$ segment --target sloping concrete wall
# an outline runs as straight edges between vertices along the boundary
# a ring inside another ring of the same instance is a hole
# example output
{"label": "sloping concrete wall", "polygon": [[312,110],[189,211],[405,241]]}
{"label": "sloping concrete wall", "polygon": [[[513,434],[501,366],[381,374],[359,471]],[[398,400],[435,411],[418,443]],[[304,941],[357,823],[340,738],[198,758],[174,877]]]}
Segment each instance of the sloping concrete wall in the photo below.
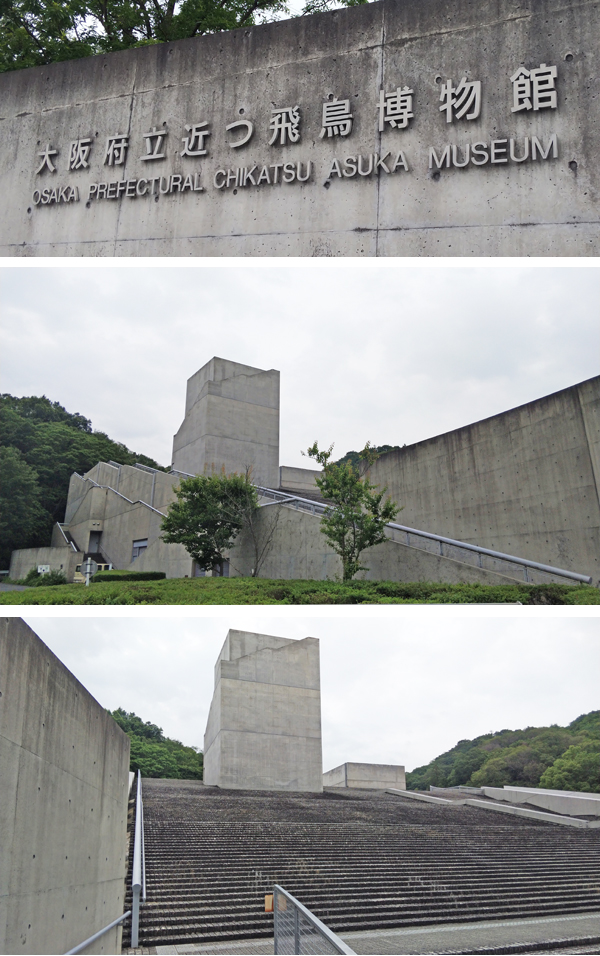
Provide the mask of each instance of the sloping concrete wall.
{"label": "sloping concrete wall", "polygon": [[215,688],[204,739],[204,785],[226,788],[256,790],[322,791],[322,768],[319,641],[313,638],[296,641],[267,635],[230,630],[215,667]]}
{"label": "sloping concrete wall", "polygon": [[[66,952],[123,913],[125,869],[129,757],[129,739],[107,713],[23,621],[14,617],[0,620],[0,828],[2,847],[0,858],[0,953],[53,954]],[[121,930],[113,930],[86,951],[96,953],[120,953]]]}
{"label": "sloping concrete wall", "polygon": [[591,576],[596,583],[600,575],[600,376],[471,425],[382,455],[369,474],[380,487],[386,486],[391,497],[404,508],[397,520],[403,524]]}
{"label": "sloping concrete wall", "polygon": [[569,816],[600,816],[600,794],[515,787],[506,786],[502,788],[483,787],[482,790],[485,796],[498,800],[519,804],[527,804],[557,813]]}
{"label": "sloping concrete wall", "polygon": [[348,762],[323,774],[323,787],[341,787],[365,789],[380,789],[395,788],[401,790],[406,790],[405,768],[399,765],[386,765],[366,763],[354,763]]}
{"label": "sloping concrete wall", "polygon": [[[456,0],[449,5],[436,0],[387,1],[218,34],[0,75],[3,132],[0,138],[0,255],[251,256],[593,256],[599,253],[600,128],[597,122],[599,7],[591,0]],[[516,102],[511,79],[520,67],[535,71],[544,65],[556,71],[555,100]],[[481,84],[481,98],[466,113],[446,108],[444,89],[455,90],[462,79]],[[400,114],[379,107],[381,90],[387,98],[407,90],[412,102]],[[342,130],[324,122],[324,109],[337,99],[347,120]],[[278,132],[273,111],[298,107],[298,121],[287,115],[290,134]],[[70,169],[70,144],[80,138],[89,150],[78,169]],[[109,151],[108,138],[127,133],[124,162]],[[193,139],[185,130],[202,123],[208,135]],[[161,140],[145,135],[155,129],[165,132]]]}
{"label": "sloping concrete wall", "polygon": [[[342,579],[342,561],[328,545],[320,529],[321,516],[296,510],[289,506],[269,506],[259,513],[257,525],[259,535],[263,521],[268,535],[274,509],[279,507],[280,514],[272,539],[272,545],[260,570],[260,577],[279,579]],[[367,580],[414,581],[440,581],[452,583],[508,584],[523,580],[522,571],[516,569],[513,574],[503,565],[504,571],[487,570],[436,554],[414,548],[390,539],[375,547],[367,549],[361,554],[361,562],[369,569],[357,575]],[[242,532],[230,553],[230,576],[249,575],[254,564],[254,554],[251,540],[247,532]],[[535,581],[534,571],[530,578]]]}
{"label": "sloping concrete wall", "polygon": [[279,372],[275,370],[266,371],[215,357],[188,380],[185,419],[173,439],[173,468],[192,475],[215,472],[244,474],[247,467],[252,468],[252,480],[257,484],[276,488],[279,478]]}

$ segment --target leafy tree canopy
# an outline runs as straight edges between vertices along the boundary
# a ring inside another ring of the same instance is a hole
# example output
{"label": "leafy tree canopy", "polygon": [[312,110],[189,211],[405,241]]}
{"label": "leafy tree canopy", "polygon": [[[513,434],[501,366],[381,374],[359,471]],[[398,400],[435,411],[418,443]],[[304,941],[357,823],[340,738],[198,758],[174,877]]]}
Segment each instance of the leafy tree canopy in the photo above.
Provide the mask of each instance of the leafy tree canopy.
{"label": "leafy tree canopy", "polygon": [[176,779],[202,779],[203,755],[197,748],[184,745],[179,741],[164,736],[161,728],[150,722],[145,722],[134,713],[119,708],[110,714],[131,739],[130,770],[135,772],[139,769],[143,777],[156,777]]}
{"label": "leafy tree canopy", "polygon": [[451,750],[439,756],[428,764],[407,774],[407,788],[413,790],[426,790],[430,786],[449,787],[463,785],[476,787],[487,786],[502,787],[506,785],[600,792],[600,711],[593,711],[576,719],[566,727],[553,726],[512,731],[504,730],[470,740],[462,740]]}
{"label": "leafy tree canopy", "polygon": [[[352,451],[348,451],[343,457],[337,460],[334,464],[341,465],[350,464],[355,468],[360,471],[363,463],[361,457],[362,452]],[[400,449],[402,446],[385,444],[380,446],[373,446],[373,450],[378,456],[387,452]]]}
{"label": "leafy tree canopy", "polygon": [[[72,59],[224,31],[270,21],[290,14],[286,0],[0,0],[0,71],[4,71]],[[312,13],[340,6],[355,6],[367,0],[307,0],[303,13]]]}
{"label": "leafy tree canopy", "polygon": [[99,461],[113,460],[119,463],[132,465],[138,462],[153,467],[160,467],[150,458],[130,451],[125,445],[115,442],[102,432],[93,432],[90,420],[78,412],[72,415],[57,402],[53,402],[44,396],[18,398],[3,393],[0,397],[0,467],[2,471],[2,482],[0,486],[0,513],[4,516],[0,541],[0,563],[3,569],[8,568],[11,550],[49,545],[53,522],[63,521],[70,477],[73,472],[85,473]]}
{"label": "leafy tree canopy", "polygon": [[174,490],[178,500],[172,503],[161,525],[164,542],[182,544],[200,567],[205,570],[218,569],[219,575],[223,574],[224,557],[247,520],[248,513],[259,507],[257,493],[248,472],[244,475],[226,473],[198,476],[185,479]]}
{"label": "leafy tree canopy", "polygon": [[320,450],[316,441],[306,452],[307,456],[315,459],[322,466],[323,472],[315,478],[316,485],[330,506],[321,521],[321,529],[328,543],[342,559],[344,581],[351,580],[359,570],[368,570],[359,563],[360,554],[366,549],[385,541],[384,527],[398,514],[399,507],[388,498],[384,501],[387,488],[379,492],[367,477],[361,477],[362,465],[366,468],[379,457],[378,453],[368,442],[359,456],[359,467],[355,467],[349,460],[342,465],[331,462],[333,445],[326,451]]}

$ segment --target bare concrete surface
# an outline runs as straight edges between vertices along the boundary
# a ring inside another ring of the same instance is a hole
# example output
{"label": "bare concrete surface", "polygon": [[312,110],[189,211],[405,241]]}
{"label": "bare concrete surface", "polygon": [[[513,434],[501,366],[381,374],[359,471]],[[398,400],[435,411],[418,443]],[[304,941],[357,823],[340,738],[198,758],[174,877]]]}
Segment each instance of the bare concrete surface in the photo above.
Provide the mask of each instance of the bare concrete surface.
{"label": "bare concrete surface", "polygon": [[22,591],[28,589],[24,586],[2,583],[0,585],[0,591]]}
{"label": "bare concrete surface", "polygon": [[[593,953],[600,951],[600,912],[565,917],[461,924],[449,924],[406,929],[373,931],[341,934],[341,938],[358,954],[375,954],[381,956],[396,954],[468,954],[482,951],[497,952],[504,950],[525,953],[528,946],[536,947],[534,952],[545,952],[540,946],[547,945],[552,952]],[[160,946],[146,950],[128,950],[127,953],[188,954],[273,954],[273,938],[258,940],[203,944],[184,944],[177,946]]]}

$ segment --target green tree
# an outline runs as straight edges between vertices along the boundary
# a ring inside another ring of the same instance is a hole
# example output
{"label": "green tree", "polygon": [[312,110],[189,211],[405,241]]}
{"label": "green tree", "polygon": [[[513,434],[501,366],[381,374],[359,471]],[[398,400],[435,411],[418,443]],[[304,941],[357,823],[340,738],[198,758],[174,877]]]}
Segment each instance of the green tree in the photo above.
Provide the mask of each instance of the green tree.
{"label": "green tree", "polygon": [[178,500],[172,503],[161,525],[162,537],[165,542],[182,544],[201,569],[207,570],[216,569],[219,575],[223,574],[224,557],[247,520],[248,513],[258,509],[257,493],[248,471],[245,475],[231,474],[206,475],[183,479],[174,490]]}
{"label": "green tree", "polygon": [[135,772],[139,769],[144,777],[157,777],[177,779],[202,779],[203,771],[203,753],[194,747],[186,746],[179,741],[164,736],[161,728],[150,722],[145,722],[134,713],[119,708],[110,714],[131,739],[130,770]]}
{"label": "green tree", "polygon": [[316,441],[306,452],[307,456],[316,460],[322,467],[322,473],[315,479],[316,484],[329,506],[321,521],[321,529],[328,543],[342,559],[344,581],[351,580],[358,571],[367,569],[360,564],[359,557],[364,550],[385,541],[385,525],[395,517],[400,509],[389,497],[384,501],[387,488],[379,492],[366,476],[361,475],[361,470],[370,466],[379,456],[368,442],[359,454],[360,467],[356,467],[350,462],[338,464],[330,462],[333,446],[326,450],[320,450]]}
{"label": "green tree", "polygon": [[99,461],[112,460],[119,463],[132,465],[137,462],[159,468],[151,458],[131,452],[124,444],[113,441],[103,432],[93,432],[91,422],[79,413],[69,413],[57,402],[53,402],[44,396],[19,398],[4,393],[0,397],[0,444],[3,448],[2,514],[10,534],[2,534],[2,554],[8,554],[3,563],[7,568],[11,550],[49,545],[53,522],[63,521],[70,478],[73,472],[85,473]]}
{"label": "green tree", "polygon": [[[286,0],[0,0],[0,71],[16,69],[186,38],[249,26],[275,19],[289,13]],[[311,13],[337,6],[355,6],[367,0],[307,0],[305,12]]]}
{"label": "green tree", "polygon": [[17,548],[26,547],[36,540],[38,533],[46,527],[47,513],[41,504],[41,492],[38,482],[37,472],[28,464],[20,451],[12,446],[0,447],[0,564],[3,570],[8,569],[12,551]]}
{"label": "green tree", "polygon": [[539,781],[540,788],[600,793],[600,741],[596,739],[589,739],[579,744],[569,747],[563,755],[556,759],[552,765],[545,770]]}

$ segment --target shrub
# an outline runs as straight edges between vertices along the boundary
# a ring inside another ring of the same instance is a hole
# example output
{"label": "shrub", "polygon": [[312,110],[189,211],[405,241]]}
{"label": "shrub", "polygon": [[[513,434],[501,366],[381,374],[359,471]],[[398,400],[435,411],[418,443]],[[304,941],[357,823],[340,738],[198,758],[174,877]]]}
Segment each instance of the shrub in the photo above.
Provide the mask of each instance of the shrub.
{"label": "shrub", "polygon": [[68,583],[65,574],[59,570],[55,570],[42,574],[39,573],[36,568],[32,568],[28,573],[21,583],[26,586],[31,587],[41,587],[61,585],[65,585]]}

